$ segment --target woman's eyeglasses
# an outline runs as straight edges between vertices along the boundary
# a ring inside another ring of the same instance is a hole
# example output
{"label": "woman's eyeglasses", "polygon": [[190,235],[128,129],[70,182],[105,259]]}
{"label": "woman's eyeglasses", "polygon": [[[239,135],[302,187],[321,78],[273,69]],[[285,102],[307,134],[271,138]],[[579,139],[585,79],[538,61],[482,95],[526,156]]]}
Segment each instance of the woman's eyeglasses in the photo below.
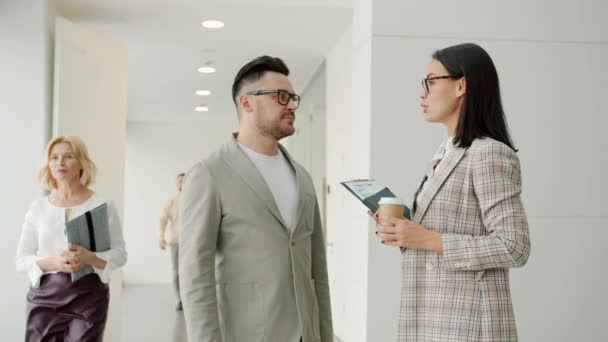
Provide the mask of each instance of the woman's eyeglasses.
{"label": "woman's eyeglasses", "polygon": [[422,86],[426,93],[428,94],[429,92],[429,81],[432,86],[433,83],[431,82],[437,80],[442,79],[457,79],[461,77],[457,77],[449,75],[445,75],[443,76],[438,76],[428,77],[422,80]]}

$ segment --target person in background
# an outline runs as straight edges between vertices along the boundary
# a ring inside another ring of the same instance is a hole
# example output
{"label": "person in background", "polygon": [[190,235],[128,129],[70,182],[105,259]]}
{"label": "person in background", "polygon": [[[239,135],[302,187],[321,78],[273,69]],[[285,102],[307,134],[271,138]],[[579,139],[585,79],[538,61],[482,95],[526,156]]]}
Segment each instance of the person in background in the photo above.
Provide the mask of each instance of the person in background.
{"label": "person in background", "polygon": [[[172,279],[177,302],[176,311],[182,311],[183,309],[179,287],[179,274],[178,270],[179,246],[179,200],[182,189],[183,180],[185,175],[184,173],[180,173],[176,178],[177,193],[172,196],[165,204],[161,212],[159,228],[158,227],[159,243],[160,249],[164,251],[168,246],[170,251],[172,270]],[[167,226],[169,226],[168,235],[168,240],[166,239],[167,231]]]}
{"label": "person in background", "polygon": [[[27,295],[27,307],[26,342],[51,341],[102,341],[108,312],[109,298],[108,284],[111,274],[127,262],[127,254],[119,216],[114,205],[108,201],[108,220],[110,232],[110,250],[103,252],[92,252],[78,245],[68,243],[64,230],[65,222],[107,202],[104,198],[89,188],[94,181],[96,170],[81,139],[71,136],[59,136],[50,141],[46,150],[46,160],[40,172],[40,180],[51,190],[50,194],[33,202],[26,214],[16,253],[16,269],[28,273],[31,287]],[[79,270],[86,265],[91,265],[95,271],[72,283],[70,274]]]}

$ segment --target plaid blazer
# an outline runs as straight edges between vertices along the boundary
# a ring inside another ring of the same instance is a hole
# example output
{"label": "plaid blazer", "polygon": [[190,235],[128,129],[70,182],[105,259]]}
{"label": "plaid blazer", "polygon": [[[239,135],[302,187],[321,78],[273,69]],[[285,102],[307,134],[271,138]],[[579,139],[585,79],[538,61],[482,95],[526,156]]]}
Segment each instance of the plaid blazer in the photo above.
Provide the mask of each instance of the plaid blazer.
{"label": "plaid blazer", "polygon": [[472,341],[517,341],[516,327],[509,287],[509,268],[523,266],[529,257],[530,245],[527,220],[520,197],[521,189],[521,176],[519,160],[514,151],[506,145],[492,139],[476,139],[469,148],[455,148],[437,167],[427,187],[417,197],[417,208],[412,219],[427,228],[443,234],[443,254],[422,250],[402,249],[402,292],[397,341]]}

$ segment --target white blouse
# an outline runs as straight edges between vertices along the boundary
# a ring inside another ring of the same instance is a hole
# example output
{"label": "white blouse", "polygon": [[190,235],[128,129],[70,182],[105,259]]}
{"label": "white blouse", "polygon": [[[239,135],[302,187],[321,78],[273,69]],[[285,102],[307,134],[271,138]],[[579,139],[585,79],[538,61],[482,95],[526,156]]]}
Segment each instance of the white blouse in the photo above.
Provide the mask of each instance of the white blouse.
{"label": "white blouse", "polygon": [[[68,249],[68,242],[65,233],[65,215],[66,209],[71,209],[70,218],[76,217],[106,202],[102,197],[94,193],[91,198],[79,205],[70,208],[58,207],[50,203],[48,196],[38,199],[32,203],[25,217],[16,257],[16,267],[18,271],[23,271],[28,273],[33,288],[39,287],[41,275],[45,274],[37,264],[38,260],[57,255]],[[111,272],[123,266],[128,259],[119,216],[113,204],[108,201],[108,219],[111,249],[104,252],[96,252],[97,257],[105,261],[107,266],[103,269],[93,268],[103,283],[109,283]],[[46,273],[58,273],[58,271]]]}
{"label": "white blouse", "polygon": [[444,158],[445,159],[455,148],[453,141],[453,137],[449,137],[446,141],[442,142],[431,160],[427,169],[426,180],[423,184],[421,193],[425,191],[429,185],[433,177],[435,172],[434,172]]}

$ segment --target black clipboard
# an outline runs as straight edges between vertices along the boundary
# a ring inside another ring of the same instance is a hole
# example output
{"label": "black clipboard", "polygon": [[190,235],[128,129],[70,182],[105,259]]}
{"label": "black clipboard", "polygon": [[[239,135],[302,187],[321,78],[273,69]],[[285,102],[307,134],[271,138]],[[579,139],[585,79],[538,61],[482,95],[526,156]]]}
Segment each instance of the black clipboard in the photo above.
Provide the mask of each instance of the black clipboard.
{"label": "black clipboard", "polygon": [[[355,191],[354,187],[357,183],[374,182],[376,180],[366,179],[359,179],[350,181],[340,182],[346,189],[364,204],[367,208],[373,212],[377,212],[379,207],[378,203],[382,197],[397,197],[386,187],[384,187],[370,195],[364,196],[359,193]],[[409,208],[405,205],[404,211],[404,215],[407,219],[411,219],[411,212]]]}
{"label": "black clipboard", "polygon": [[[88,211],[81,215],[70,220],[65,223],[65,232],[68,242],[77,244],[86,248],[93,252],[104,252],[111,248],[108,218],[108,212],[107,203],[103,203],[97,207]],[[71,274],[71,280],[74,282],[89,274],[94,273],[93,266],[86,265],[78,271]]]}

